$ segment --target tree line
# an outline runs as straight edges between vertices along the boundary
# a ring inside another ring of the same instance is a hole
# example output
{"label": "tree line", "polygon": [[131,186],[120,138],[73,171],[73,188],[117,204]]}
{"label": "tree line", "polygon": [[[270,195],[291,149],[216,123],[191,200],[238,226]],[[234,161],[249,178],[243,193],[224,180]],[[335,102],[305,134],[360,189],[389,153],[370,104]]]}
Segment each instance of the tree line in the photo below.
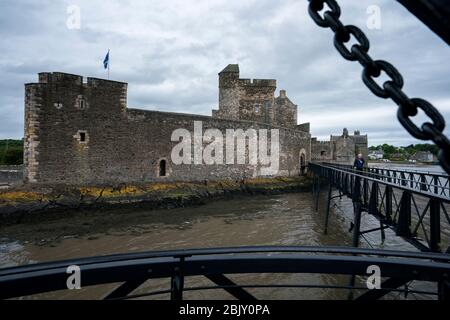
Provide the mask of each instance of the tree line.
{"label": "tree line", "polygon": [[0,165],[18,165],[23,164],[23,140],[5,139],[7,140],[0,140]]}
{"label": "tree line", "polygon": [[400,156],[405,159],[408,159],[412,155],[420,151],[428,151],[437,156],[439,149],[436,145],[432,144],[411,144],[407,146],[403,146],[397,147],[392,145],[386,144],[381,144],[383,145],[373,146],[369,147],[369,151],[382,150],[384,153],[384,158],[389,159],[395,155]]}
{"label": "tree line", "polygon": [[[406,159],[410,156],[413,155],[419,151],[429,151],[435,155],[439,154],[438,153],[439,149],[436,145],[432,144],[413,144],[406,146],[397,147],[392,145],[386,144],[374,146],[369,147],[369,151],[380,150],[384,151],[384,158],[388,159],[395,155],[400,155]],[[0,140],[0,165],[19,165],[23,163],[23,140],[5,139],[7,140]]]}

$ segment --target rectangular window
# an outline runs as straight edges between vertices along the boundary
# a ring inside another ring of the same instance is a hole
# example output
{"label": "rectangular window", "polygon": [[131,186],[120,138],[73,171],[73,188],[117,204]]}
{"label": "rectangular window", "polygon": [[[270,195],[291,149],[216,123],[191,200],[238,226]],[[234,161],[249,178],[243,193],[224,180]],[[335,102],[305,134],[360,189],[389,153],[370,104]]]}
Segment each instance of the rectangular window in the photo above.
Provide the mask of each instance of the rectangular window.
{"label": "rectangular window", "polygon": [[265,123],[269,123],[269,114],[270,102],[267,100],[265,100],[264,103],[264,113]]}
{"label": "rectangular window", "polygon": [[80,134],[80,142],[85,142],[86,140],[86,134],[87,133],[83,132],[78,133]]}

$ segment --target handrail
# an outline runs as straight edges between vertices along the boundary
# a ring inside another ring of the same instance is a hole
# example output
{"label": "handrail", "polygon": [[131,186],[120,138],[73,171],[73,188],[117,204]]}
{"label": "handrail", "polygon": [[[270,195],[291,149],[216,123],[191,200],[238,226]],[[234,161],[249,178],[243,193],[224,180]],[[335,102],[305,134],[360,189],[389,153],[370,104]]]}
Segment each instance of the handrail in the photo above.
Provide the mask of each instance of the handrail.
{"label": "handrail", "polygon": [[310,162],[309,166],[316,166],[324,168],[333,170],[351,175],[356,177],[388,186],[417,194],[439,199],[445,202],[450,203],[450,197],[443,196],[432,192],[427,191],[419,190],[394,183],[374,178],[364,174],[365,173],[357,170],[351,170],[335,167],[332,165],[328,165],[321,163]]}
{"label": "handrail", "polygon": [[409,170],[403,169],[398,169],[390,168],[379,166],[370,166],[369,169],[380,169],[392,171],[408,173],[412,172],[416,174],[424,174],[434,176],[438,176],[444,178],[449,178],[450,176],[444,172],[440,173],[431,171],[425,171],[413,169],[407,169]]}
{"label": "handrail", "polygon": [[[318,163],[310,163],[310,169],[313,174],[313,193],[315,197],[315,210],[318,210],[321,177],[328,180],[328,197],[325,221],[325,234],[327,230],[333,186],[339,191],[339,196],[344,195],[352,199],[354,212],[354,220],[353,245],[358,246],[359,237],[365,233],[379,231],[384,240],[384,229],[389,228],[394,231],[396,236],[401,237],[421,251],[431,251],[435,252],[450,251],[450,247],[446,249],[441,247],[449,244],[441,239],[442,235],[447,238],[448,225],[442,223],[446,220],[450,225],[450,217],[445,205],[450,203],[450,196],[443,191],[430,192],[430,189],[414,188],[414,183],[397,184],[396,180],[381,178],[369,172],[365,172],[337,166]],[[365,211],[380,221],[380,227],[365,231],[360,231],[361,212]]]}
{"label": "handrail", "polygon": [[[413,172],[392,170],[387,168],[364,168],[362,172],[368,175],[377,177],[381,180],[387,180],[389,181],[394,180],[395,184],[410,185],[410,189],[419,189],[423,191],[429,191],[434,194],[444,195],[450,197],[450,176],[428,174],[424,173]],[[361,171],[355,170],[353,166],[340,164],[326,163],[327,165],[338,168],[357,173],[361,173]],[[403,177],[398,175],[398,174],[403,175]],[[390,171],[393,175],[389,174]],[[405,178],[407,174],[408,178]],[[441,179],[445,181],[443,183]]]}
{"label": "handrail", "polygon": [[181,249],[158,251],[148,251],[136,253],[117,254],[100,256],[89,257],[31,264],[20,266],[9,267],[0,269],[0,277],[5,275],[44,270],[48,268],[56,268],[68,265],[76,265],[81,264],[86,265],[95,263],[116,262],[127,260],[134,260],[154,258],[179,257],[189,257],[203,255],[216,255],[252,253],[313,253],[336,254],[365,255],[374,255],[388,257],[426,259],[450,262],[450,254],[392,250],[372,249],[348,247],[336,246],[242,246],[238,247],[212,248]]}
{"label": "handrail", "polygon": [[[388,178],[407,181],[407,182],[411,182],[411,180],[405,178],[383,175],[372,171],[375,170],[379,170],[399,173],[420,175],[424,175],[433,177],[437,177],[446,179],[450,178],[450,176],[448,175],[442,174],[438,174],[416,171],[398,170],[394,169],[378,167],[365,167],[363,171],[363,172]],[[354,167],[350,165],[346,165],[335,163],[321,163],[326,165],[331,166],[338,168],[343,168],[347,170],[362,172],[352,168]]]}
{"label": "handrail", "polygon": [[[228,286],[244,288],[233,283],[220,283],[218,279],[223,279],[225,274],[288,273],[307,273],[353,275],[367,275],[367,268],[372,265],[380,266],[383,277],[399,278],[403,281],[418,280],[441,282],[443,274],[450,274],[450,254],[441,254],[340,247],[311,247],[297,246],[285,247],[258,246],[256,247],[244,247],[178,250],[124,254],[59,261],[7,268],[0,270],[0,298],[8,298],[67,289],[66,284],[67,277],[66,268],[71,265],[79,265],[81,272],[81,285],[85,287],[101,284],[123,282],[125,287],[137,286],[149,279],[156,278],[196,276],[203,275],[213,280],[220,287],[226,290]],[[125,298],[135,289],[126,291],[121,285],[106,297],[113,298]]]}

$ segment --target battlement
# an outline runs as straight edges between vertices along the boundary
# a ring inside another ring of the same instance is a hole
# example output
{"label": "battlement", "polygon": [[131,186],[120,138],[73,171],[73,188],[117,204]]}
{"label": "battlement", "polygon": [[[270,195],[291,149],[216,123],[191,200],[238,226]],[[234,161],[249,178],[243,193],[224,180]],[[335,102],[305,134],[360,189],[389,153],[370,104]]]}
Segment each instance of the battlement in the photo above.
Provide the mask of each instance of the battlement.
{"label": "battlement", "polygon": [[239,73],[240,73],[238,64],[230,64],[222,70],[219,74],[219,87],[230,87],[253,88],[263,88],[265,87],[276,88],[276,79],[259,79],[239,78]]}
{"label": "battlement", "polygon": [[275,79],[239,79],[239,83],[241,86],[254,87],[272,87],[276,88],[277,84]]}
{"label": "battlement", "polygon": [[127,86],[127,83],[113,80],[104,79],[91,77],[87,77],[87,86],[94,87],[104,86],[115,87],[122,87]]}
{"label": "battlement", "polygon": [[[87,77],[84,83],[84,76],[72,74],[60,72],[42,72],[38,74],[38,83],[41,84],[61,83],[77,85],[82,85],[86,87],[126,87],[127,83],[123,82],[105,79],[91,77]],[[34,82],[29,84],[35,84]]]}
{"label": "battlement", "polygon": [[317,138],[316,137],[312,137],[311,140],[312,143],[316,145],[329,145],[330,143],[330,141],[317,140]]}
{"label": "battlement", "polygon": [[38,80],[40,84],[46,84],[54,82],[70,82],[81,85],[83,82],[83,77],[79,75],[69,74],[70,73],[54,72],[42,72],[38,74]]}
{"label": "battlement", "polygon": [[58,114],[62,112],[71,113],[75,113],[74,117],[89,111],[108,114],[112,113],[125,112],[127,105],[127,83],[122,82],[91,77],[83,78],[83,76],[73,74],[58,72],[42,72],[38,74],[38,83],[29,83],[25,85],[25,97],[28,102],[29,109],[26,106],[26,113],[28,116],[34,112],[38,115],[35,111],[32,106],[39,105],[40,110],[48,117],[49,115]]}

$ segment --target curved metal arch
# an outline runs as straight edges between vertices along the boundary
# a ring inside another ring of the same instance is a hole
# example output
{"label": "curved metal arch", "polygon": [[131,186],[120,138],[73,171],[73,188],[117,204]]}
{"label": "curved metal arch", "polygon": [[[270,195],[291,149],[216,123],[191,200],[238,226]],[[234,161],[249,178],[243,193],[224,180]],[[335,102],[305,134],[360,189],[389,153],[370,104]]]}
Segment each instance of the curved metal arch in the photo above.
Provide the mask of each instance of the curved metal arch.
{"label": "curved metal arch", "polygon": [[443,280],[444,275],[450,275],[450,255],[442,254],[407,253],[403,252],[337,247],[247,247],[243,248],[229,248],[182,250],[106,256],[63,261],[16,267],[0,270],[0,298],[4,299],[66,289],[67,267],[75,264],[81,268],[81,285],[85,287],[102,284],[121,282],[141,283],[149,279],[182,277],[203,275],[209,277],[226,274],[285,273],[304,273],[354,275],[367,275],[367,267],[371,265],[379,265],[383,276],[397,279],[416,280],[439,282]]}

